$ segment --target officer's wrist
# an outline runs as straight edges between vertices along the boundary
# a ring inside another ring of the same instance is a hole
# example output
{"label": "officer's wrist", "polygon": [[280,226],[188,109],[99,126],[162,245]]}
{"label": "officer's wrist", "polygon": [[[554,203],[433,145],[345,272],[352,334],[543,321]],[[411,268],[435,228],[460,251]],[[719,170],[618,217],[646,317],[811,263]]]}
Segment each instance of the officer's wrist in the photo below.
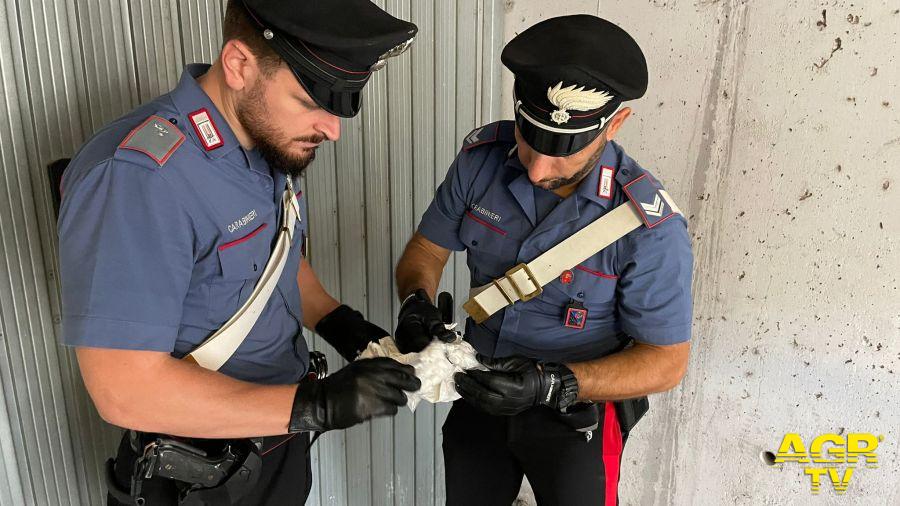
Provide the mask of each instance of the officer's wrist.
{"label": "officer's wrist", "polygon": [[325,407],[325,398],[324,385],[320,380],[305,379],[299,383],[294,398],[288,425],[288,433],[294,433],[308,431],[323,431],[328,430],[327,423],[327,411]]}
{"label": "officer's wrist", "polygon": [[404,298],[402,299],[401,303],[401,307],[411,300],[416,298],[417,294],[416,291],[420,289],[415,289]]}
{"label": "officer's wrist", "polygon": [[315,332],[321,336],[326,338],[331,337],[340,332],[339,328],[348,322],[364,319],[361,313],[344,304],[342,304],[321,318],[314,328]]}
{"label": "officer's wrist", "polygon": [[413,292],[406,297],[401,304],[401,311],[408,304],[415,302],[425,302],[429,304],[433,304],[432,300],[428,293],[426,289],[419,287],[421,288],[416,288]]}
{"label": "officer's wrist", "polygon": [[578,397],[579,387],[577,379],[574,373],[569,367],[564,364],[558,363],[544,363],[539,366],[543,379],[542,397],[538,402],[554,409],[563,410],[575,403]]}

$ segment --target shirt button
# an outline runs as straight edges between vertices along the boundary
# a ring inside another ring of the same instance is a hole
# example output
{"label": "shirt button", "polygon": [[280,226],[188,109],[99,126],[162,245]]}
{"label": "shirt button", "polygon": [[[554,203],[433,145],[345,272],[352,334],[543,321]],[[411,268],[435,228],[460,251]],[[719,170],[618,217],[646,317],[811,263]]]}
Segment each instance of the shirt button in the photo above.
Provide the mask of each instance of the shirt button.
{"label": "shirt button", "polygon": [[476,246],[478,245],[478,241],[476,240],[472,240],[471,243],[472,246]]}

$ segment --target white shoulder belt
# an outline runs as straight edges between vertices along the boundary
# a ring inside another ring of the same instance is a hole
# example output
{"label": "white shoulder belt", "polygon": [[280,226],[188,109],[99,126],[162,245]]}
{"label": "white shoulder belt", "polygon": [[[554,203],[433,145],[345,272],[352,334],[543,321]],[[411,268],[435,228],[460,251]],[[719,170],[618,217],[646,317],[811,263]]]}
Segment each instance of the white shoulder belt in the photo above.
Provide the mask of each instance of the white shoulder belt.
{"label": "white shoulder belt", "polygon": [[295,223],[300,215],[299,208],[290,178],[288,180],[282,199],[282,216],[280,229],[275,246],[259,280],[248,299],[222,327],[188,355],[185,359],[194,362],[207,369],[218,370],[235,352],[250,332],[263,311],[279,280],[287,260],[292,242]]}
{"label": "white shoulder belt", "polygon": [[[572,269],[606,247],[642,225],[652,228],[673,215],[682,214],[665,190],[651,192],[660,197],[647,203],[634,199],[626,186],[629,200],[594,221],[528,263],[520,263],[508,271],[505,275],[489,284],[472,289],[469,300],[462,306],[476,323],[482,323],[495,313],[519,301],[527,301],[541,294],[544,286],[560,276],[565,270]],[[633,181],[643,187],[643,194],[647,194],[646,180]]]}

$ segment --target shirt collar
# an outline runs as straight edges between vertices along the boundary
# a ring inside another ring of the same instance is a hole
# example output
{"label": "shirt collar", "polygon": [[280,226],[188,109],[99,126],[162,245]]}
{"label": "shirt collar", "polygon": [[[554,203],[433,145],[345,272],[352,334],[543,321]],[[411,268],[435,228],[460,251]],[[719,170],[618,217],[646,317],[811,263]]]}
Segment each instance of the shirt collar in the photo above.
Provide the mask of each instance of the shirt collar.
{"label": "shirt collar", "polygon": [[279,172],[270,170],[270,166],[257,149],[247,150],[242,148],[242,155],[245,157],[250,169],[267,176],[271,176],[273,172]]}
{"label": "shirt collar", "polygon": [[[224,157],[241,146],[229,125],[210,98],[195,80],[207,72],[211,66],[207,64],[192,64],[186,65],[178,84],[170,94],[171,99],[178,110],[190,125],[182,128],[183,132],[206,153],[209,158],[218,159]],[[224,144],[220,147],[207,150],[198,135],[190,118],[192,114],[204,109],[207,111],[210,119],[216,128]]]}
{"label": "shirt collar", "polygon": [[507,154],[505,166],[512,168],[514,172],[519,172],[508,184],[507,187],[516,200],[523,211],[533,225],[536,225],[536,210],[535,206],[533,186],[528,177],[527,171],[521,163],[517,155],[517,151],[514,146]]}

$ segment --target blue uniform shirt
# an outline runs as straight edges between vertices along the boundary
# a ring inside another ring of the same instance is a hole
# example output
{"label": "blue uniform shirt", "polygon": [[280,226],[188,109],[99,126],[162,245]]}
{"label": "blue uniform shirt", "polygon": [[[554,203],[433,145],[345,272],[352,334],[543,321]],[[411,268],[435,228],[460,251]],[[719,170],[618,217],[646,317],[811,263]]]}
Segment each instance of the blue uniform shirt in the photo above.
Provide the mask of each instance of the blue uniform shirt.
{"label": "blue uniform shirt", "polygon": [[[692,254],[685,219],[678,214],[650,228],[642,226],[572,269],[568,284],[559,278],[548,284],[537,298],[508,307],[478,326],[468,318],[465,336],[479,352],[491,356],[521,355],[551,361],[582,361],[600,357],[619,350],[632,338],[645,343],[665,345],[689,341],[691,326],[691,290]],[[481,286],[501,277],[517,263],[528,262],[628,199],[621,187],[645,175],[657,189],[660,185],[614,142],[608,143],[596,167],[567,199],[557,201],[551,192],[534,188],[515,152],[514,123],[504,120],[471,133],[423,217],[417,231],[441,247],[466,252],[472,287]],[[582,304],[588,311],[585,327],[577,329],[564,326],[565,309],[573,302]],[[609,186],[600,181],[605,174]]]}
{"label": "blue uniform shirt", "polygon": [[[77,346],[170,352],[178,358],[187,354],[224,324],[248,298],[268,261],[279,226],[281,197],[286,175],[272,170],[256,150],[243,150],[227,123],[195,80],[209,68],[205,65],[189,65],[175,89],[103,128],[83,146],[66,169],[62,185],[63,199],[58,223],[63,314],[63,344]],[[278,285],[250,334],[220,371],[230,376],[259,383],[283,384],[297,381],[307,371],[309,350],[301,334],[302,312],[297,276],[307,224],[303,196],[299,196],[301,213],[288,259]],[[165,143],[154,152],[154,142]]]}

